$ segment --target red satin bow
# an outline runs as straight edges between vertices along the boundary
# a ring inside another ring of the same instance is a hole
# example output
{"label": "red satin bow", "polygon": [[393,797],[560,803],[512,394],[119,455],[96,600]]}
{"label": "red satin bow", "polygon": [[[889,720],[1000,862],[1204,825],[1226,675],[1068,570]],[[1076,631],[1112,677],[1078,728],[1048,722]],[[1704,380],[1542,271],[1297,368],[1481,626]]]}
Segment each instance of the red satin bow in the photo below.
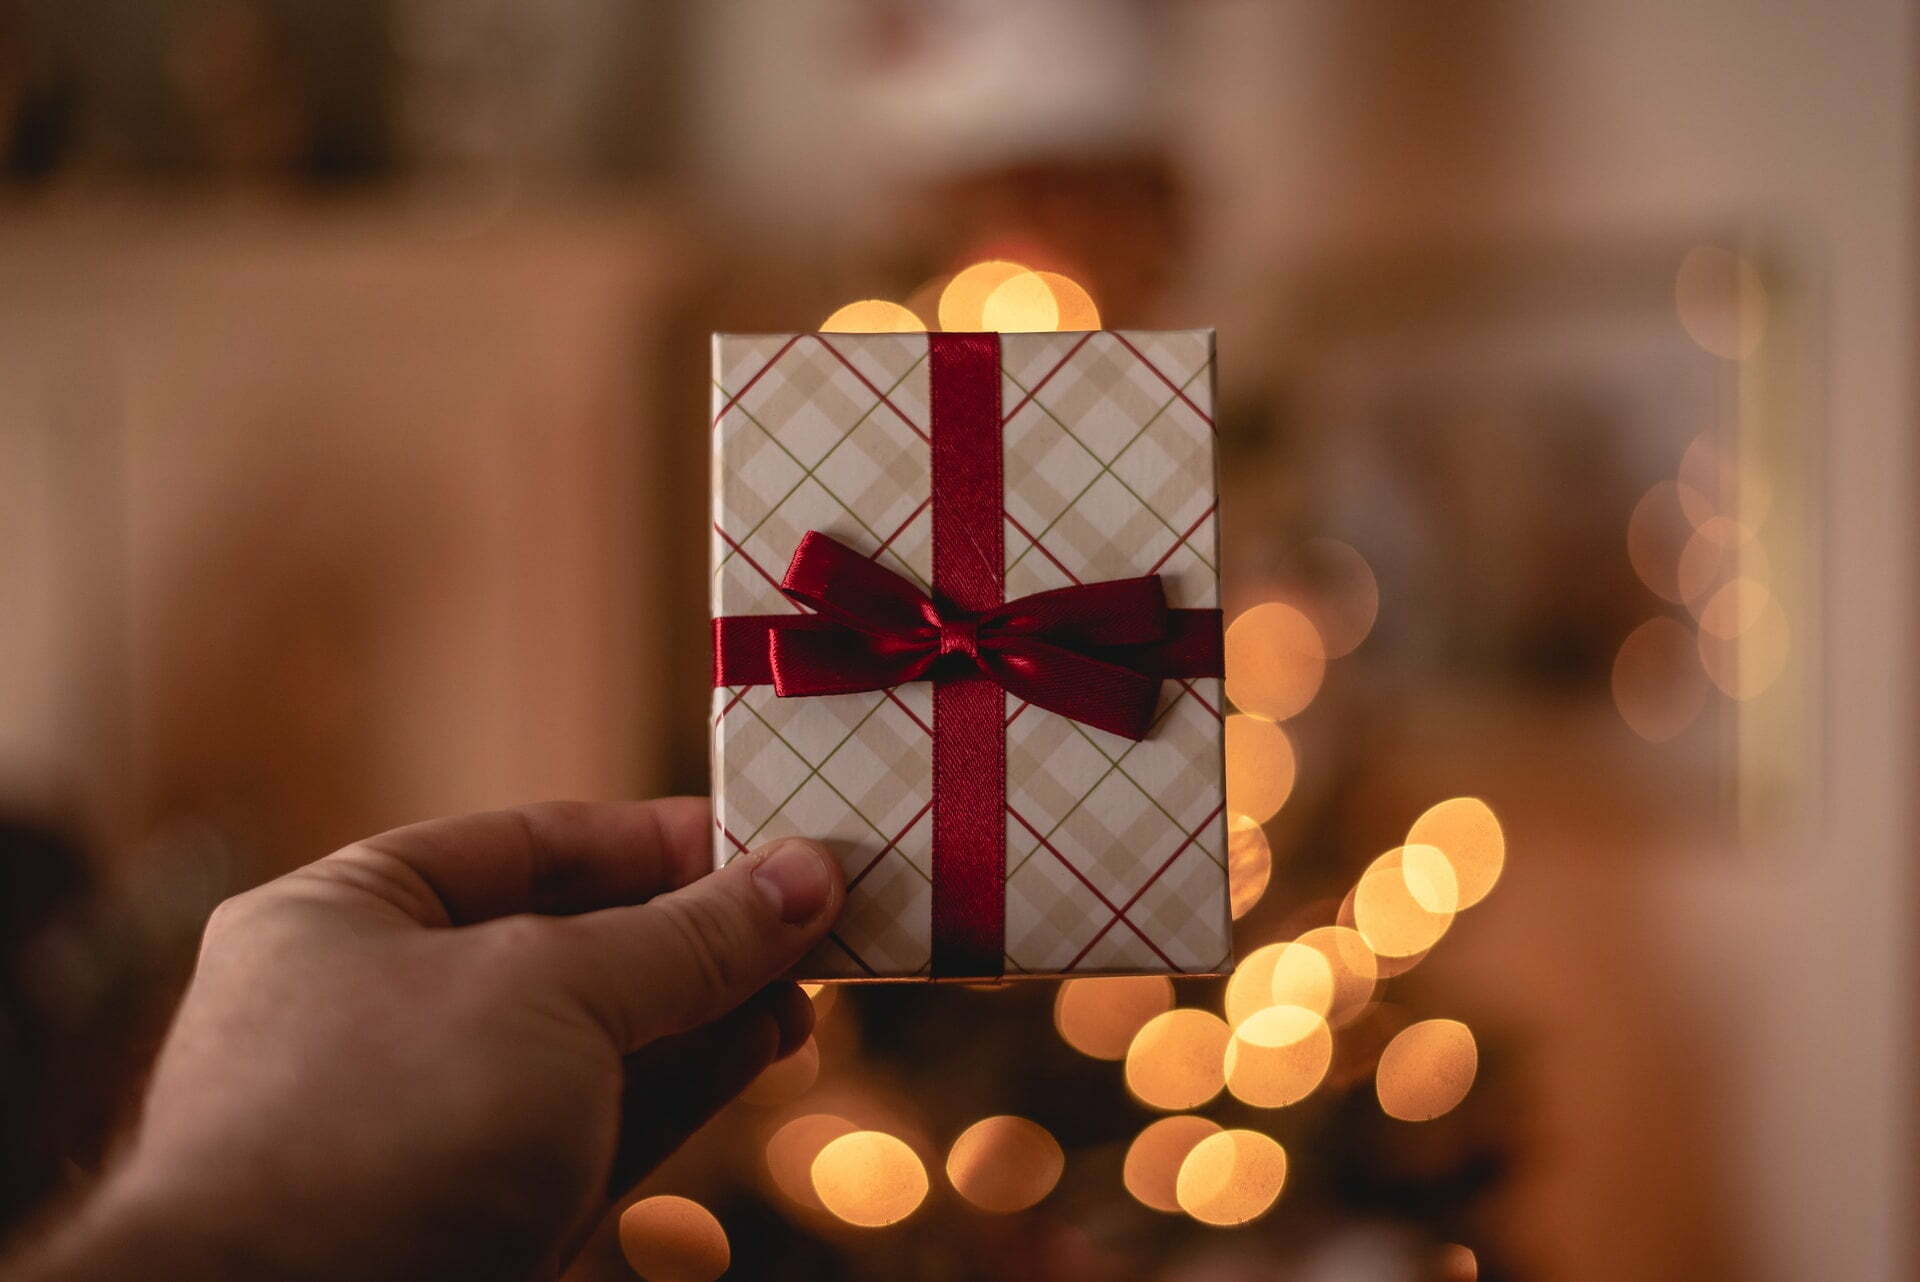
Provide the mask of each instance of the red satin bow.
{"label": "red satin bow", "polygon": [[982,673],[1020,700],[1137,741],[1151,729],[1162,676],[1218,674],[1218,612],[1168,609],[1159,575],[1071,586],[1013,600],[974,616],[943,608],[909,581],[819,531],[804,534],[780,586],[786,597],[815,611],[812,615],[752,616],[716,620],[716,683],[726,685],[764,682],[763,662],[780,696],[814,696],[878,690],[913,681]]}

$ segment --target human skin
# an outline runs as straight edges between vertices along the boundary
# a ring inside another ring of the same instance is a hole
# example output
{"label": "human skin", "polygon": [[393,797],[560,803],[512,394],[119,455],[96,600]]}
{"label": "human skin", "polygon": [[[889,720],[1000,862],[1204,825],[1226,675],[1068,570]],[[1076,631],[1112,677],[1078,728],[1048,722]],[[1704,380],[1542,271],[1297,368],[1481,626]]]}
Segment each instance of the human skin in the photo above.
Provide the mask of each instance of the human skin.
{"label": "human skin", "polygon": [[158,1057],[135,1133],[99,1188],[6,1275],[36,1282],[88,1282],[137,1276],[275,1282],[546,1278],[558,1273],[621,1190],[647,1172],[775,1058],[797,1049],[811,1030],[811,1004],[783,975],[825,933],[845,901],[837,864],[817,843],[788,838],[710,872],[712,811],[704,798],[626,803],[554,803],[417,824],[359,842],[221,904],[208,923],[195,973]]}

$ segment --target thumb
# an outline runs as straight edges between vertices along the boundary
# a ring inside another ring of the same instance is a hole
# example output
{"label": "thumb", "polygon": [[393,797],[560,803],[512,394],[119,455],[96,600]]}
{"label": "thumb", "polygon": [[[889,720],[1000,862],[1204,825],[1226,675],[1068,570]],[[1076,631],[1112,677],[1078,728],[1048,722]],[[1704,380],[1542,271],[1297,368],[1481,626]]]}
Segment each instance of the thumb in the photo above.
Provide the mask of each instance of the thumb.
{"label": "thumb", "polygon": [[707,1024],[738,1006],[794,965],[825,935],[844,904],[844,879],[836,861],[819,842],[785,837],[677,889],[642,904],[553,919],[545,942],[564,980],[604,1026],[622,1054],[630,1054],[650,1042]]}

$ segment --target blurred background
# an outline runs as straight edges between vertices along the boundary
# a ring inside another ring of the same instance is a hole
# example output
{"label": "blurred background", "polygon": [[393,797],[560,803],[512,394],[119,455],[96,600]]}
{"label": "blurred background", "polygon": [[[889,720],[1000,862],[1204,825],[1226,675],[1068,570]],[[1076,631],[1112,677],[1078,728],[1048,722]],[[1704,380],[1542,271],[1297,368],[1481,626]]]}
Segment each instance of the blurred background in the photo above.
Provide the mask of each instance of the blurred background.
{"label": "blurred background", "polygon": [[0,0],[0,1065],[0,1224],[13,1230],[96,1174],[215,901],[363,834],[421,817],[554,796],[623,797],[705,788],[707,332],[917,326],[1218,328],[1238,979],[823,990],[816,1042],[727,1111],[596,1236],[570,1276],[956,1280],[1885,1279],[1914,1274],[1913,554],[1915,21],[1895,0],[1302,4],[1228,0]]}

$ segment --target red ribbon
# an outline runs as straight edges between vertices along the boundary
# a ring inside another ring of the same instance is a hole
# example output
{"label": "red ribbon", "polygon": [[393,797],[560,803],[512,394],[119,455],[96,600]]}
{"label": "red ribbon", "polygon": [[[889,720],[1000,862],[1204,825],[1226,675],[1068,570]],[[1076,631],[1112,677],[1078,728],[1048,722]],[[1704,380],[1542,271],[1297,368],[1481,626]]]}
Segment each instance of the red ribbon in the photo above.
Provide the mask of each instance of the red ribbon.
{"label": "red ribbon", "polygon": [[942,977],[998,976],[1004,959],[1005,765],[1004,691],[1041,708],[1134,740],[1150,732],[1162,678],[1218,676],[1222,670],[1220,611],[1169,609],[1159,575],[1070,586],[1004,602],[999,345],[997,334],[930,334],[934,591],[930,596],[896,573],[816,530],[803,535],[780,586],[784,594],[813,613],[722,617],[713,620],[715,686],[772,684],[783,698],[874,691],[917,680],[934,681],[933,972]]}

